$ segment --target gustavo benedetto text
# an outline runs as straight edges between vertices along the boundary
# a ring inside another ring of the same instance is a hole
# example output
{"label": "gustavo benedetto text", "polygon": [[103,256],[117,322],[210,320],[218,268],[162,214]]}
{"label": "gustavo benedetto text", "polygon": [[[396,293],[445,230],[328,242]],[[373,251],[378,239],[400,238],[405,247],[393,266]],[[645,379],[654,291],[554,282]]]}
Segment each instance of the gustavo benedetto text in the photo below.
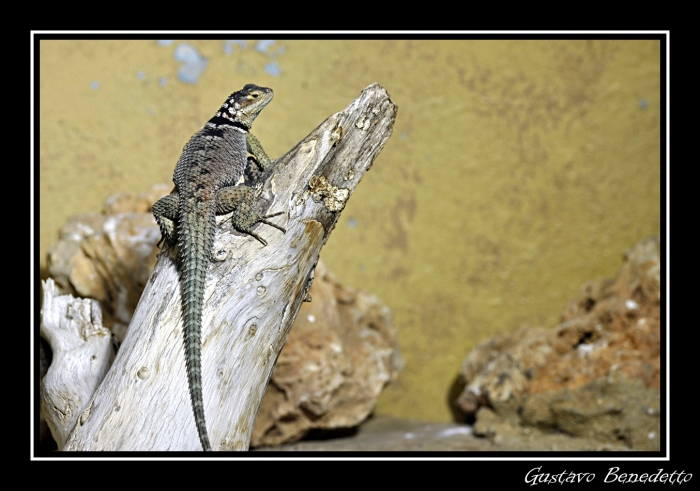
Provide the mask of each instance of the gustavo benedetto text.
{"label": "gustavo benedetto text", "polygon": [[[684,471],[675,470],[670,472],[663,469],[658,469],[653,472],[643,473],[629,473],[621,472],[619,467],[610,467],[602,481],[605,483],[617,483],[621,484],[630,483],[655,483],[682,484],[690,481],[693,475]],[[540,484],[571,484],[592,482],[596,480],[596,474],[592,472],[581,472],[565,471],[554,474],[542,471],[542,466],[531,469],[525,476],[525,482],[532,486]]]}

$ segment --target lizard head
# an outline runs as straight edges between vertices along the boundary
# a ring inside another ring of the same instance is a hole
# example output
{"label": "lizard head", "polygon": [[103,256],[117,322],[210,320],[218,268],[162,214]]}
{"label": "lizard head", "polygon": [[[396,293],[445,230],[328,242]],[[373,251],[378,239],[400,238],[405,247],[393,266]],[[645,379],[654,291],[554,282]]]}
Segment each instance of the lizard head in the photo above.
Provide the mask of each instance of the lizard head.
{"label": "lizard head", "polygon": [[246,84],[242,90],[235,92],[229,96],[217,115],[232,121],[243,125],[249,129],[257,116],[260,112],[272,99],[274,94],[272,89],[251,84]]}

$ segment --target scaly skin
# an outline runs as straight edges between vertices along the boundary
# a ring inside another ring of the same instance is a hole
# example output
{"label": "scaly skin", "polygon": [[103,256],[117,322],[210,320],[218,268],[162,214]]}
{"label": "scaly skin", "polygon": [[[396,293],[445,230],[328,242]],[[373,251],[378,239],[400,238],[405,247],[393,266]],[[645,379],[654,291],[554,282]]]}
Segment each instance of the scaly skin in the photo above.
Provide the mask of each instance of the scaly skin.
{"label": "scaly skin", "polygon": [[249,84],[240,91],[233,93],[217,113],[186,145],[174,171],[175,190],[153,205],[153,213],[161,229],[162,237],[171,246],[180,245],[180,268],[184,325],[184,339],[188,381],[192,405],[200,440],[204,450],[211,450],[205,421],[202,391],[201,360],[201,330],[202,310],[206,276],[216,229],[216,215],[233,212],[231,219],[233,227],[252,236],[266,246],[265,241],[251,230],[259,221],[284,231],[284,229],[265,220],[280,213],[263,216],[254,211],[254,192],[252,188],[236,184],[242,177],[248,164],[248,149],[263,169],[271,163],[257,140],[248,131],[260,111],[269,103],[273,96],[273,90]]}

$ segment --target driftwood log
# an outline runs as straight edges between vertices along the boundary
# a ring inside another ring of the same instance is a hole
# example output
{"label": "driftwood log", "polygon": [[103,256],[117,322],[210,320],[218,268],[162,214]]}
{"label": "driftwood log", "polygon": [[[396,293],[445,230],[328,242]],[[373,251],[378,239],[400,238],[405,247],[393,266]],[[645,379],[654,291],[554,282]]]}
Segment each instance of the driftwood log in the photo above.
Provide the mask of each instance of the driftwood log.
{"label": "driftwood log", "polygon": [[[285,219],[278,222],[288,230],[284,235],[273,229],[262,231],[269,244],[264,247],[254,238],[233,232],[220,217],[207,278],[203,311],[202,353],[203,397],[209,435],[214,450],[247,450],[258,409],[270,376],[312,280],[319,254],[350,196],[391,134],[397,108],[383,88],[374,83],[344,110],[333,115],[284,156],[275,161],[260,183],[259,196],[267,214],[283,210]],[[97,327],[71,328],[72,345],[83,345],[82,368],[71,372],[97,372],[88,388],[73,374],[73,382],[63,380],[60,358],[69,350],[55,351],[53,331],[65,324],[60,317],[69,317],[76,301],[57,296],[55,289],[46,287],[42,312],[42,336],[51,343],[55,358],[42,384],[42,408],[61,450],[132,451],[144,450],[173,451],[201,450],[189,397],[185,367],[180,283],[174,251],[165,250],[160,256],[131,321],[125,340],[105,377],[99,384],[100,372],[89,367],[108,365],[109,349],[89,349],[86,333],[101,332]],[[99,317],[88,312],[83,316],[99,322]],[[49,314],[49,307],[60,310]]]}

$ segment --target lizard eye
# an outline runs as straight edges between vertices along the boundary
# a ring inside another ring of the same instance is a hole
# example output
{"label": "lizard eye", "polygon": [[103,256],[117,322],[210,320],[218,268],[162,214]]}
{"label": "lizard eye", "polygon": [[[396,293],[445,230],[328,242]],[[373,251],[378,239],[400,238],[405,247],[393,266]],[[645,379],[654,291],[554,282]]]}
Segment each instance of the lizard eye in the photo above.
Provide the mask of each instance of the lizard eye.
{"label": "lizard eye", "polygon": [[254,93],[253,93],[250,95],[254,98],[258,98],[259,96],[260,95],[256,92]]}

